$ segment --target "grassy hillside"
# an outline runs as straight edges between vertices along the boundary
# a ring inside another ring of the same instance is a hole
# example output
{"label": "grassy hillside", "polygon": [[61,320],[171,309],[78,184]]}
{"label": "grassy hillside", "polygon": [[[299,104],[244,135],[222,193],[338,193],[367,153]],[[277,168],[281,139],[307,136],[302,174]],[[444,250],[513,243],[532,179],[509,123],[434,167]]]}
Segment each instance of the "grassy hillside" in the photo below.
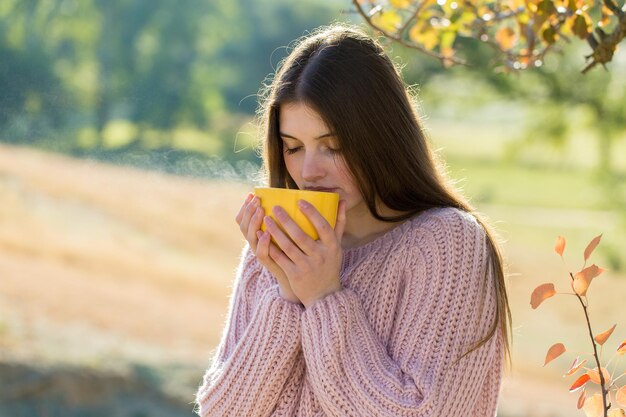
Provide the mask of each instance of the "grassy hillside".
{"label": "grassy hillside", "polygon": [[[79,160],[0,144],[0,378],[4,386],[0,398],[0,416],[53,415],[190,415],[194,391],[220,337],[235,269],[244,242],[233,218],[251,185],[191,179]],[[575,397],[567,393],[567,382],[559,376],[569,367],[575,355],[564,355],[547,368],[541,368],[547,347],[560,341],[573,351],[588,350],[582,314],[574,298],[561,296],[548,301],[537,310],[529,309],[530,292],[540,283],[553,281],[561,291],[568,291],[564,266],[551,249],[558,233],[570,238],[566,251],[572,270],[580,266],[584,247],[594,235],[604,232],[607,242],[620,249],[615,216],[609,212],[504,204],[492,199],[478,206],[492,220],[502,237],[511,275],[509,288],[514,319],[514,368],[503,383],[501,416],[545,416],[572,415],[575,411]],[[619,320],[626,280],[611,270],[595,281],[589,294],[592,320],[596,334]],[[626,335],[623,322],[606,345],[605,358]],[[592,261],[605,266],[610,254],[599,251]],[[498,172],[482,173],[478,178],[490,178]],[[467,171],[468,182],[472,181],[472,171]]]}

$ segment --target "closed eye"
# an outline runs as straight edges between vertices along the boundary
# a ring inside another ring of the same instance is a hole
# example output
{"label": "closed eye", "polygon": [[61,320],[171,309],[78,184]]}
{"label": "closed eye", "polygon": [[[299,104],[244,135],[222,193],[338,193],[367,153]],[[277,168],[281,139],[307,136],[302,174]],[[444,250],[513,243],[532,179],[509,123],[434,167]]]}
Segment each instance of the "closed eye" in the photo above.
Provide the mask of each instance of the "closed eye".
{"label": "closed eye", "polygon": [[[285,147],[284,152],[289,155],[293,154],[297,152],[302,148],[300,147],[291,148]],[[327,151],[332,154],[337,154],[341,152],[341,150],[339,149],[327,148]]]}
{"label": "closed eye", "polygon": [[290,155],[295,153],[302,147],[289,148],[285,147],[285,153]]}

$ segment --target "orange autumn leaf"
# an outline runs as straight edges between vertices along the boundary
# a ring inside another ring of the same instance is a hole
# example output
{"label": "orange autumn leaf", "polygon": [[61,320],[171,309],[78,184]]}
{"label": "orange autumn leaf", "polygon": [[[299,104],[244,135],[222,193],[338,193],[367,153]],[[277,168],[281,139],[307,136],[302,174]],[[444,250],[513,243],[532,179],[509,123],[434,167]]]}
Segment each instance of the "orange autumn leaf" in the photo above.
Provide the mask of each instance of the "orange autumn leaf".
{"label": "orange autumn leaf", "polygon": [[589,375],[586,373],[582,375],[570,386],[569,390],[570,392],[574,392],[584,386],[590,379]]}
{"label": "orange autumn leaf", "polygon": [[495,39],[498,45],[504,50],[509,50],[516,44],[517,38],[515,31],[511,28],[507,26],[499,28],[495,35]]}
{"label": "orange autumn leaf", "polygon": [[546,283],[539,286],[534,290],[532,294],[530,303],[532,308],[535,309],[546,299],[551,297],[555,295],[556,293],[554,286],[554,284],[550,283]]}
{"label": "orange autumn leaf", "polygon": [[566,242],[565,238],[561,236],[558,236],[557,239],[554,249],[558,255],[563,256],[563,254]]}
{"label": "orange autumn leaf", "polygon": [[619,408],[612,408],[608,413],[608,417],[622,417],[626,416],[625,411]]}
{"label": "orange autumn leaf", "polygon": [[585,364],[587,360],[586,359],[581,362],[578,362],[578,358],[579,360],[578,356],[570,368],[563,377],[569,376],[573,374],[577,371]]}
{"label": "orange autumn leaf", "polygon": [[601,394],[595,394],[587,399],[584,404],[583,409],[587,417],[601,417],[603,414],[603,402]]}
{"label": "orange autumn leaf", "polygon": [[598,344],[603,345],[613,332],[616,326],[616,324],[611,327],[611,328],[604,332],[600,334],[595,336],[594,339]]}
{"label": "orange autumn leaf", "polygon": [[580,409],[582,408],[585,402],[585,388],[583,388],[577,402],[577,408]]}
{"label": "orange autumn leaf", "polygon": [[575,274],[572,283],[572,287],[576,294],[581,296],[585,296],[589,286],[592,280],[599,275],[605,271],[601,268],[594,264],[595,265],[585,268],[581,271]]}
{"label": "orange autumn leaf", "polygon": [[585,263],[600,242],[602,235],[602,234],[596,237],[589,243],[584,252],[584,257]]}
{"label": "orange autumn leaf", "polygon": [[549,349],[546,356],[544,366],[565,352],[566,350],[565,346],[561,343],[557,343],[552,346]]}
{"label": "orange autumn leaf", "polygon": [[626,386],[622,386],[616,393],[616,402],[621,406],[626,406]]}
{"label": "orange autumn leaf", "polygon": [[[590,378],[591,381],[599,385],[601,382],[599,373],[596,366],[596,368],[590,370],[586,373]],[[605,385],[608,385],[610,381],[610,375],[607,369],[603,367],[601,368],[604,379]]]}
{"label": "orange autumn leaf", "polygon": [[624,340],[619,346],[617,349],[617,352],[620,356],[626,353],[626,340]]}

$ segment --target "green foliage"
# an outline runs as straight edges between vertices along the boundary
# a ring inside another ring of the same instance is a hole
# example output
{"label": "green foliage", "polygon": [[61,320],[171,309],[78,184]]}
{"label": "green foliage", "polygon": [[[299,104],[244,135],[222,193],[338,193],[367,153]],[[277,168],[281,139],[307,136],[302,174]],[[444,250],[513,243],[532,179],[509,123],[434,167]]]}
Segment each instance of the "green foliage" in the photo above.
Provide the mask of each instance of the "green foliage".
{"label": "green foliage", "polygon": [[[15,49],[3,43],[0,37],[0,92],[0,129],[12,131],[21,131],[24,139],[31,139],[40,132],[46,132],[52,129],[60,127],[67,112],[67,96],[63,90],[60,81],[51,70],[52,59],[41,49],[41,45],[36,44],[25,50]],[[14,137],[5,133],[3,139],[11,141]]]}

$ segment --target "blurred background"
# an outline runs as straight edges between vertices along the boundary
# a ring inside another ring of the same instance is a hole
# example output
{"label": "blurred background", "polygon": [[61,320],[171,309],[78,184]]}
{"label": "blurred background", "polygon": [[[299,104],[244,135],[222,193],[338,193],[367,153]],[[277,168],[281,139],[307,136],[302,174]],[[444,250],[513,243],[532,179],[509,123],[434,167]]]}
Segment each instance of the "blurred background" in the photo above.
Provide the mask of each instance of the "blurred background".
{"label": "blurred background", "polygon": [[[258,91],[288,52],[289,43],[313,28],[336,21],[362,23],[347,0],[190,0],[183,2],[156,0],[1,0],[0,5],[0,416],[192,416],[194,395],[221,335],[235,271],[244,242],[234,218],[247,192],[253,188],[260,160],[255,149],[259,135],[254,120]],[[593,282],[588,294],[591,322],[595,335],[618,323],[601,356],[605,365],[626,335],[623,307],[626,285],[626,53],[619,51],[606,71],[600,67],[583,76],[585,45],[578,43],[548,57],[541,69],[510,75],[494,72],[491,52],[476,44],[463,45],[475,65],[444,70],[439,62],[398,45],[387,44],[388,51],[419,98],[424,128],[457,184],[499,232],[509,271],[509,290],[513,319],[513,368],[504,378],[498,416],[582,416],[575,407],[578,394],[567,392],[573,380],[562,377],[577,355],[582,358],[592,350],[578,299],[560,294],[533,311],[529,295],[538,284],[553,281],[558,291],[570,292],[567,273],[582,268],[584,247],[595,235],[604,234],[590,261],[609,270]],[[569,351],[546,367],[542,367],[549,346],[562,341]],[[566,236],[565,263],[553,251],[557,235]],[[617,378],[625,369],[617,358],[608,366]]]}

